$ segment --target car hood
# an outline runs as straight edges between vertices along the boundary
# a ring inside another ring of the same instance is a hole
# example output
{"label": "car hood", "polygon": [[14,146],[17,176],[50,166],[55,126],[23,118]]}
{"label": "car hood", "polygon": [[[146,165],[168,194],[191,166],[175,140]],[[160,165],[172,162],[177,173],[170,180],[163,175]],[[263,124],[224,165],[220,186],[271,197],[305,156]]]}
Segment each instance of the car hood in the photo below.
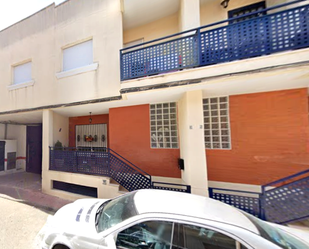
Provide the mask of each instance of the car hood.
{"label": "car hood", "polygon": [[53,217],[49,222],[48,226],[53,232],[70,234],[86,236],[91,236],[92,234],[96,234],[95,222],[95,218],[96,212],[99,206],[107,200],[103,199],[80,199],[59,209]]}

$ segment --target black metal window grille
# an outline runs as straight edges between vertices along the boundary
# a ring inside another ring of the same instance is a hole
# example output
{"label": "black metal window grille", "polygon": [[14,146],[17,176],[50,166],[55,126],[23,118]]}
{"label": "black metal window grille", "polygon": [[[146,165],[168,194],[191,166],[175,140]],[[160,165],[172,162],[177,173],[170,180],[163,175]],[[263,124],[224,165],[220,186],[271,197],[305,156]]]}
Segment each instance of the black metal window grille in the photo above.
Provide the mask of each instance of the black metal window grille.
{"label": "black metal window grille", "polygon": [[[96,150],[99,148],[106,148],[107,146],[107,124],[90,124],[88,125],[77,125],[75,126],[76,134],[76,146],[79,147],[85,148],[90,147],[94,149],[92,150]],[[89,141],[88,138],[92,138]]]}
{"label": "black metal window grille", "polygon": [[229,112],[229,101],[228,97],[216,97],[212,98],[203,99],[204,123],[204,129],[205,147],[208,149],[231,149],[230,135]]}
{"label": "black metal window grille", "polygon": [[[228,19],[238,17],[251,13],[262,10],[266,8],[265,1],[261,1],[263,2],[260,2],[249,5],[239,8],[229,11],[228,12]],[[265,12],[261,12],[257,14],[253,14],[242,18],[238,18],[235,20],[229,22],[231,23],[236,23],[262,16],[266,14],[266,10]]]}
{"label": "black metal window grille", "polygon": [[177,110],[176,103],[171,103],[150,104],[150,124],[151,148],[178,148],[178,140],[177,117]]}

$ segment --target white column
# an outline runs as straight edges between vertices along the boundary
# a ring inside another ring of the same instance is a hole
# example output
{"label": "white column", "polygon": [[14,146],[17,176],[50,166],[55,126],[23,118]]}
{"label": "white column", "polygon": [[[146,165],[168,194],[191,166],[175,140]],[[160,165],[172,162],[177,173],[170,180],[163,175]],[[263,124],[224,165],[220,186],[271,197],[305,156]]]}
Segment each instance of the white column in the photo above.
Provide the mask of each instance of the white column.
{"label": "white column", "polygon": [[199,27],[200,25],[200,0],[181,0],[180,3],[180,12],[179,17],[180,31],[183,31]]}
{"label": "white column", "polygon": [[53,111],[49,110],[44,110],[43,113],[43,127],[42,142],[42,188],[43,192],[46,192],[51,189],[51,183],[48,176],[49,164],[49,146],[53,146]]}
{"label": "white column", "polygon": [[182,178],[186,184],[191,185],[191,193],[204,196],[208,196],[208,186],[207,171],[205,147],[204,143],[203,112],[203,106],[202,91],[200,90],[187,92],[185,93],[178,103],[178,108],[180,147],[180,155],[183,160],[184,158],[184,169],[182,172]]}

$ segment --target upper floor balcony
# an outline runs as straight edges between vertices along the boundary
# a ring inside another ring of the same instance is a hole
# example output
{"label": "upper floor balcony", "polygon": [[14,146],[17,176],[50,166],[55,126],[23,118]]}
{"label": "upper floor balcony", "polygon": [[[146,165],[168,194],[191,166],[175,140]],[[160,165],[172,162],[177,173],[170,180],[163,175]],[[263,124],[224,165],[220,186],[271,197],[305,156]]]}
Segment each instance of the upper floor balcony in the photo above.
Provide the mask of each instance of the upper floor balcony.
{"label": "upper floor balcony", "polygon": [[173,72],[190,68],[202,67],[210,65],[261,56],[308,47],[309,43],[309,4],[302,1],[295,1],[266,8],[261,8],[257,5],[252,4],[252,10],[248,11],[240,8],[235,12],[229,13],[230,18],[194,29],[178,33],[142,43],[122,49],[120,52],[121,81],[164,73]]}

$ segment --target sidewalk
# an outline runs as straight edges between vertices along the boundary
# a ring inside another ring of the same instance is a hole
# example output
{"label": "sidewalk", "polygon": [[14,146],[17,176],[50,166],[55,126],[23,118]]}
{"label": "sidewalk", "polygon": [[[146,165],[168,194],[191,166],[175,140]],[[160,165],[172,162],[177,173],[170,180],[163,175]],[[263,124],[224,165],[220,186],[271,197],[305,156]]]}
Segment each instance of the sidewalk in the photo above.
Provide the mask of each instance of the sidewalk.
{"label": "sidewalk", "polygon": [[20,172],[18,173],[14,173],[7,175],[0,175],[0,195],[5,195],[27,204],[53,213],[63,206],[73,201],[63,199],[53,196],[48,195],[41,192],[41,175],[25,172]]}

